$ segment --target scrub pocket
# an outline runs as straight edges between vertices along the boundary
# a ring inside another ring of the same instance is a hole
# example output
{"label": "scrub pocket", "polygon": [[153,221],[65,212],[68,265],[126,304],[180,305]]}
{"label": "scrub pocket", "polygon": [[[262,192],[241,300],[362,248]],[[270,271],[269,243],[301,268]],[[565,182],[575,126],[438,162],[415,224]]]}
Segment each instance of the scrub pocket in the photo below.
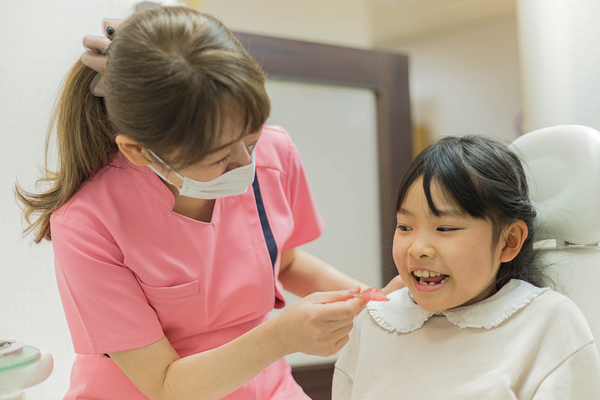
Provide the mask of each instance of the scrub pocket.
{"label": "scrub pocket", "polygon": [[156,313],[163,328],[164,333],[170,341],[181,339],[190,336],[190,332],[203,332],[206,328],[208,318],[205,307],[205,299],[201,295],[199,289],[199,281],[194,281],[174,286],[166,287],[155,287],[147,285],[139,281],[149,303]]}

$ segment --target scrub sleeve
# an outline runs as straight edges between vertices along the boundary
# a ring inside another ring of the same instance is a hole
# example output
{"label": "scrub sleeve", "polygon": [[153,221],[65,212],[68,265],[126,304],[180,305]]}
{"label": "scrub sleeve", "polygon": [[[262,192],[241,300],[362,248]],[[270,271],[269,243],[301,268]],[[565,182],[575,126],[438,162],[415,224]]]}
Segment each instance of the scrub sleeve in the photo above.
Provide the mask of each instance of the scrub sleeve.
{"label": "scrub sleeve", "polygon": [[[263,233],[252,188],[244,194],[216,200],[212,218],[209,223],[200,222],[173,212],[174,198],[171,192],[150,168],[132,166],[118,153],[113,156],[109,165],[83,184],[70,200],[51,216],[51,231],[59,290],[77,356],[72,370],[70,390],[64,399],[146,399],[113,362],[102,354],[147,346],[166,336],[181,357],[216,348],[238,337],[267,320],[269,311],[286,305],[282,286],[277,278],[281,253],[313,240],[319,236],[323,227],[296,148],[284,128],[265,125],[260,143],[256,150],[257,171],[262,198],[278,251],[274,272]],[[308,400],[291,376],[289,365],[282,358],[225,399],[230,400]]]}

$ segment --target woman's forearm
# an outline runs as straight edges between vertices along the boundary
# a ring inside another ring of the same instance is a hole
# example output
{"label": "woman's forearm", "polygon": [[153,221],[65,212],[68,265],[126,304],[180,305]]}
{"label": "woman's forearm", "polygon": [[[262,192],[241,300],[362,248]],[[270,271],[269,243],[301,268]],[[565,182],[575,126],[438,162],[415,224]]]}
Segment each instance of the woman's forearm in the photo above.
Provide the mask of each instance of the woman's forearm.
{"label": "woman's forearm", "polygon": [[161,400],[198,399],[206,400],[219,399],[235,391],[249,381],[274,362],[286,354],[285,350],[277,344],[278,340],[270,326],[271,320],[263,324],[219,348],[179,359],[170,364],[167,370],[162,388]]}
{"label": "woman's forearm", "polygon": [[295,249],[286,256],[282,254],[282,261],[285,265],[283,270],[279,275],[279,279],[286,290],[298,296],[303,297],[309,294],[317,291],[321,292],[347,289],[352,287],[361,286],[361,289],[366,289],[367,285],[345,274],[319,258],[303,251]]}
{"label": "woman's forearm", "polygon": [[275,361],[287,354],[283,343],[277,335],[277,329],[273,326],[276,318],[273,318],[223,346],[200,353],[180,358],[165,336],[151,345],[140,348],[110,353],[110,357],[145,396],[152,400],[178,400],[182,399],[199,400],[207,400],[220,399],[235,391]]}
{"label": "woman's forearm", "polygon": [[180,358],[166,337],[150,345],[141,348],[110,353],[111,358],[135,385],[151,400],[175,400],[185,399],[206,400],[219,399],[237,390],[274,362],[286,355],[295,352],[301,352],[314,355],[327,356],[337,353],[348,340],[348,334],[351,330],[353,317],[366,306],[367,299],[353,297],[347,290],[311,294],[292,304],[279,314],[230,342],[214,349]]}

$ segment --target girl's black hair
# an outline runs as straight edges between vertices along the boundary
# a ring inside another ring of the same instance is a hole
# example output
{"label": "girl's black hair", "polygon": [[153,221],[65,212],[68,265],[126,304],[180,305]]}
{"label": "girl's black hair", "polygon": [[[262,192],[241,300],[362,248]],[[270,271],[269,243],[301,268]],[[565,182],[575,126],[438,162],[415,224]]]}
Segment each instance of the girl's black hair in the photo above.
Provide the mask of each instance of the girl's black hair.
{"label": "girl's black hair", "polygon": [[437,216],[441,215],[431,196],[431,184],[433,180],[444,192],[447,200],[451,202],[467,215],[472,217],[491,221],[493,229],[493,251],[502,231],[512,222],[522,220],[527,226],[529,232],[520,252],[514,259],[501,265],[496,280],[496,290],[501,289],[510,279],[520,279],[539,287],[543,287],[547,278],[542,267],[534,257],[533,240],[536,218],[536,213],[529,198],[527,181],[521,162],[516,154],[498,141],[489,138],[468,135],[460,137],[448,136],[429,146],[414,159],[403,177],[399,188],[396,206],[396,211],[400,209],[411,186],[421,177],[424,192],[431,212]]}

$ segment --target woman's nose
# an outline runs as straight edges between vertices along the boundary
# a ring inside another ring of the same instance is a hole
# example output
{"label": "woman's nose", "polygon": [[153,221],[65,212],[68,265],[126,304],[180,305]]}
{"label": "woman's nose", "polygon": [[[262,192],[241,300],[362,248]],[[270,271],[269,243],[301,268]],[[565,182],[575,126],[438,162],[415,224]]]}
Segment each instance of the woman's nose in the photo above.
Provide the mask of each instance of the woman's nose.
{"label": "woman's nose", "polygon": [[231,153],[231,157],[232,159],[228,167],[228,171],[239,167],[249,165],[252,161],[251,154],[243,140],[241,140],[233,145]]}

